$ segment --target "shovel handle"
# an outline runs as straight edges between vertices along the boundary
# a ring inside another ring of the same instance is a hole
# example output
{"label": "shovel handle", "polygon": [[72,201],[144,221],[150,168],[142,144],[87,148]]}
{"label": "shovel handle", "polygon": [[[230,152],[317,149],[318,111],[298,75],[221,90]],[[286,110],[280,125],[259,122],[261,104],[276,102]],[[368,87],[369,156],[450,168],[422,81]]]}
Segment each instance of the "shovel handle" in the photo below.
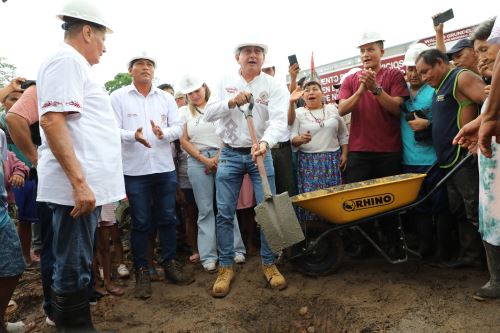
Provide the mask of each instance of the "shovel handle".
{"label": "shovel handle", "polygon": [[[256,162],[261,179],[264,193],[264,198],[267,199],[272,198],[272,194],[268,180],[264,165],[264,161],[262,155],[256,156]],[[253,122],[253,116],[249,116],[246,118],[250,136],[252,140],[252,145],[258,145],[257,136],[256,138],[256,133]]]}

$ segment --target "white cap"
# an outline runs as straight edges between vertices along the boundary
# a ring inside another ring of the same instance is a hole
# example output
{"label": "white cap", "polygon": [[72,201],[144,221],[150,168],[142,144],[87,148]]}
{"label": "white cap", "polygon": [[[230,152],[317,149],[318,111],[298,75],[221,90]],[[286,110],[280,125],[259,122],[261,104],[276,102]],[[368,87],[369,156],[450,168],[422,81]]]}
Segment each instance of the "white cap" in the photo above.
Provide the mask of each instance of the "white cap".
{"label": "white cap", "polygon": [[245,43],[241,43],[236,45],[234,49],[234,53],[237,54],[239,53],[242,48],[250,46],[254,46],[262,48],[264,52],[264,54],[267,54],[268,46],[264,44],[260,43],[252,42],[249,42]]}
{"label": "white cap", "polygon": [[361,37],[356,46],[359,48],[360,46],[375,42],[380,41],[384,42],[385,41],[382,36],[378,32],[374,31],[369,31],[364,33],[363,33]]}
{"label": "white cap", "polygon": [[353,68],[352,68],[347,72],[343,75],[339,83],[341,85],[347,77],[348,77],[354,74],[359,71],[361,71],[361,68],[357,67]]}
{"label": "white cap", "polygon": [[181,78],[180,83],[180,92],[182,92],[182,94],[188,94],[201,88],[202,87],[204,82],[200,80],[194,76],[190,75],[186,75]]}
{"label": "white cap", "polygon": [[106,33],[113,33],[113,31],[110,27],[107,20],[105,18],[102,13],[98,8],[92,1],[84,0],[70,0],[65,3],[62,9],[58,12],[57,17],[62,20],[64,16],[70,17],[98,24],[106,27]]}
{"label": "white cap", "polygon": [[133,62],[140,59],[145,59],[151,61],[156,68],[157,61],[156,63],[156,59],[149,55],[147,52],[143,51],[144,52],[139,52],[129,60],[127,64],[129,68],[130,66],[131,68],[132,62]]}
{"label": "white cap", "polygon": [[404,66],[416,66],[415,62],[421,52],[422,52],[429,49],[429,47],[425,44],[421,43],[418,43],[411,45],[407,51],[406,51],[403,63]]}

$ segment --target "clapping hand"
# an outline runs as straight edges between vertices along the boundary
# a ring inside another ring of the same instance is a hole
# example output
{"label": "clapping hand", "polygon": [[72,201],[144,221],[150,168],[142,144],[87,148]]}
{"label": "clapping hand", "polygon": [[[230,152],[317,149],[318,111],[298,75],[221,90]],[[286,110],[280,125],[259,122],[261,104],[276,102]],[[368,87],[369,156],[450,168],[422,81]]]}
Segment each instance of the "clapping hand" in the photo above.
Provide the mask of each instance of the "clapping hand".
{"label": "clapping hand", "polygon": [[160,140],[161,140],[165,137],[164,136],[162,129],[157,125],[155,123],[152,119],[151,122],[152,130],[155,136]]}
{"label": "clapping hand", "polygon": [[143,128],[141,127],[137,129],[135,133],[135,140],[142,144],[146,147],[148,148],[152,148],[152,147],[145,137],[143,132]]}

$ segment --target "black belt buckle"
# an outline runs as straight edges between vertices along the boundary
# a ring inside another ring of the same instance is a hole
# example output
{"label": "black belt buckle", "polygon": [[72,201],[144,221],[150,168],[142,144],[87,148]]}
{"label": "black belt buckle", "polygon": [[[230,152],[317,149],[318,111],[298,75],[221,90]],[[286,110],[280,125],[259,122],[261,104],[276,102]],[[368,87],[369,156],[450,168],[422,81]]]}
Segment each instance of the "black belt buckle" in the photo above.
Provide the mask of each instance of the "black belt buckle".
{"label": "black belt buckle", "polygon": [[290,146],[291,144],[291,142],[289,141],[283,141],[285,142],[280,142],[276,143],[273,147],[272,145],[272,149],[279,149]]}
{"label": "black belt buckle", "polygon": [[231,150],[242,154],[250,154],[251,152],[251,147],[233,147],[227,144],[225,144],[225,148],[226,147]]}

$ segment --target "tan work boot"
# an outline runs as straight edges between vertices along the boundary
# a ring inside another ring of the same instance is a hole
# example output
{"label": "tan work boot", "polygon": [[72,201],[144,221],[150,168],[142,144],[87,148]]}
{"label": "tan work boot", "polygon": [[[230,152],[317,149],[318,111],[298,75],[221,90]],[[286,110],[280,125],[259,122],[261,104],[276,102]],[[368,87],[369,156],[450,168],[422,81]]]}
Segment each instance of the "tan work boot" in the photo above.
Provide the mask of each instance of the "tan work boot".
{"label": "tan work boot", "polygon": [[265,265],[263,264],[262,266],[265,277],[268,282],[269,286],[273,289],[283,290],[287,287],[287,283],[284,277],[279,271],[275,264],[269,265]]}
{"label": "tan work boot", "polygon": [[212,289],[212,296],[215,297],[221,297],[219,298],[225,297],[229,293],[230,289],[230,285],[234,277],[234,271],[232,266],[228,267],[223,267],[221,266],[218,271],[218,275]]}

